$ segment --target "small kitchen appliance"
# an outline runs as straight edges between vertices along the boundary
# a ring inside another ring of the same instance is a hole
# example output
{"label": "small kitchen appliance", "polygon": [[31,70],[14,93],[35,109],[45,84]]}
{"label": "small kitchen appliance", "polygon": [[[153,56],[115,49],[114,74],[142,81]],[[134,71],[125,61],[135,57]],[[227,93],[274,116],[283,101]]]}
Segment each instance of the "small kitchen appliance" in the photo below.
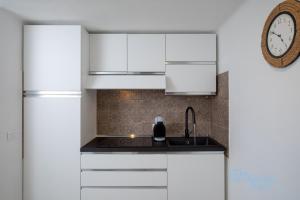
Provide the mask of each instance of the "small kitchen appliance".
{"label": "small kitchen appliance", "polygon": [[160,142],[165,141],[166,131],[165,125],[164,124],[164,120],[161,116],[157,116],[154,121],[153,128],[153,137],[154,141]]}

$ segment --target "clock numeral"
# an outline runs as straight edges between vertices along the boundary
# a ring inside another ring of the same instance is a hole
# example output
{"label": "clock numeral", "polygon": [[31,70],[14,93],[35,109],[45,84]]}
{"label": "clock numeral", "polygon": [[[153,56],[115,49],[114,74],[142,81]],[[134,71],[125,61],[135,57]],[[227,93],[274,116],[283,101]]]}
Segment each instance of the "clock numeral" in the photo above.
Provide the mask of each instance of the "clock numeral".
{"label": "clock numeral", "polygon": [[280,17],[278,20],[278,24],[281,24],[282,23],[282,19]]}

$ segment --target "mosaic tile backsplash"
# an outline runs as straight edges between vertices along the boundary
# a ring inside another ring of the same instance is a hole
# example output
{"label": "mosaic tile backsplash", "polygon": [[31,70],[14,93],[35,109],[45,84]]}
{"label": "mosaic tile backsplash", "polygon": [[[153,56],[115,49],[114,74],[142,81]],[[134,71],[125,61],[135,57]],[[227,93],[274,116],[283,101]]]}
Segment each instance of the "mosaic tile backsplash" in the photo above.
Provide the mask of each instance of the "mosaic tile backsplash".
{"label": "mosaic tile backsplash", "polygon": [[[228,101],[219,103],[218,97],[190,96],[166,96],[163,90],[99,90],[97,96],[97,104],[98,135],[113,136],[127,136],[134,133],[137,136],[152,136],[152,125],[154,122],[154,118],[159,115],[163,117],[165,121],[167,136],[184,136],[185,122],[185,111],[188,106],[192,106],[196,113],[196,130],[197,136],[205,136],[210,135],[221,142],[228,141],[224,136],[228,138],[228,133],[224,134],[223,130],[219,130],[218,128],[225,128],[221,118],[228,117],[225,112],[228,110]],[[217,82],[223,86],[218,86],[218,94],[222,95],[226,95],[226,87],[228,87],[228,83],[226,83],[226,74],[224,75],[219,75],[218,79],[222,78]],[[216,129],[216,133],[212,134],[212,129]],[[220,107],[227,106],[225,109],[219,108]],[[216,123],[211,120],[217,120],[217,123]],[[218,134],[223,134],[219,138]],[[228,122],[227,118],[224,123]],[[217,111],[212,111],[213,109]]]}

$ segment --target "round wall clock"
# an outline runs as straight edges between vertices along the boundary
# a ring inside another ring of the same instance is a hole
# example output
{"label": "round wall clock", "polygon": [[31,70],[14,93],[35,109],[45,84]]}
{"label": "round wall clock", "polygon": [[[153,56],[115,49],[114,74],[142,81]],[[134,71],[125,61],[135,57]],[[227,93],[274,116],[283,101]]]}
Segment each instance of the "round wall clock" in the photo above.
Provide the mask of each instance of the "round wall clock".
{"label": "round wall clock", "polygon": [[288,0],[275,7],[269,16],[265,24],[262,36],[262,50],[264,57],[268,63],[275,67],[282,68],[287,66],[293,62],[298,58],[300,51],[300,0]]}

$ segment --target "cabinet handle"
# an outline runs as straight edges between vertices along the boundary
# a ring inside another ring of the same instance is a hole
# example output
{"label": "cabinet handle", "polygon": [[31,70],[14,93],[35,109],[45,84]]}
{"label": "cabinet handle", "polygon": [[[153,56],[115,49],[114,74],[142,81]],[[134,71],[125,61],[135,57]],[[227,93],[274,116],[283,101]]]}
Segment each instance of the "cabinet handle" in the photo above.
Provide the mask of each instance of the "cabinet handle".
{"label": "cabinet handle", "polygon": [[166,61],[165,64],[168,65],[216,65],[216,62],[214,61]]}

